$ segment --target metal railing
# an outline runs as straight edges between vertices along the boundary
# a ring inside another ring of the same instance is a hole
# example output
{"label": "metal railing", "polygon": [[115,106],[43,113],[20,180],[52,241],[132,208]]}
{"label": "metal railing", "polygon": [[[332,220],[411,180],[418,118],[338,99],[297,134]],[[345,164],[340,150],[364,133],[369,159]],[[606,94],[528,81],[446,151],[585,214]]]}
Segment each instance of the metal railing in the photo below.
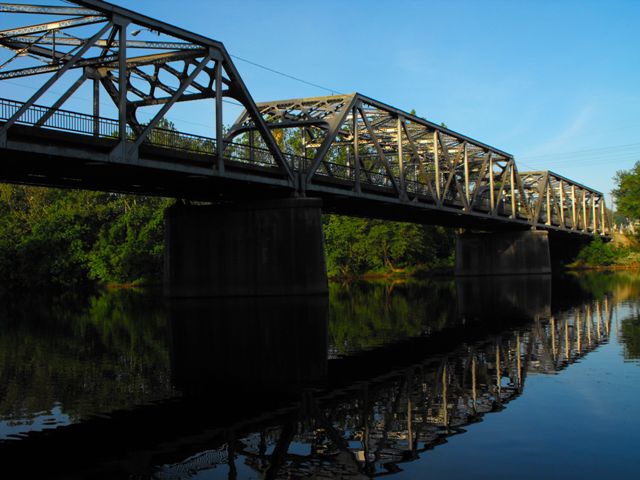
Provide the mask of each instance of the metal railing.
{"label": "metal railing", "polygon": [[[115,139],[119,137],[119,122],[113,119],[59,109],[53,112],[47,106],[33,105],[24,112],[16,123],[19,124],[82,134],[99,138]],[[216,155],[216,139],[162,128],[154,128],[145,140],[145,144],[173,150],[185,151],[212,156]],[[243,163],[249,163],[267,167],[273,167],[278,166],[270,151],[263,148],[229,142],[225,142],[224,158],[228,160]],[[0,98],[0,121],[6,121],[13,117],[25,103],[12,100]],[[127,125],[127,137],[132,140],[136,140],[137,134]],[[293,155],[285,155],[293,168],[299,164]]]}

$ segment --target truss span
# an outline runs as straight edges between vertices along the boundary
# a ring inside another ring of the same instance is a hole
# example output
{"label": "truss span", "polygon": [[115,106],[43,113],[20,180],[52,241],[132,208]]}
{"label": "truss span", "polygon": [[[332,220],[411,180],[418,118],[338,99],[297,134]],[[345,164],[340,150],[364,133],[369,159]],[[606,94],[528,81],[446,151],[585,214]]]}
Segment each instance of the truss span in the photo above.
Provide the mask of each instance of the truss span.
{"label": "truss span", "polygon": [[[604,197],[601,193],[552,172],[519,172],[513,155],[358,93],[257,103],[262,118],[273,132],[281,149],[286,153],[303,159],[298,169],[300,189],[308,194],[332,193],[355,198],[385,197],[412,207],[435,209],[455,215],[465,215],[554,230],[607,235],[609,226]],[[235,140],[254,136],[255,126],[247,111],[243,112],[232,127],[230,136]]]}

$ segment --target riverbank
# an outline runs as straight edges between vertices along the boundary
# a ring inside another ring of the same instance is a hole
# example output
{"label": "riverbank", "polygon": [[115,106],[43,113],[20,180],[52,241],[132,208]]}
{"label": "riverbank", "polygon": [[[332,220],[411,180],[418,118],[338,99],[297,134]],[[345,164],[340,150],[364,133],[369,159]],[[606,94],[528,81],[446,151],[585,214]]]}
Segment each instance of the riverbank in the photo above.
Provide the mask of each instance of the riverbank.
{"label": "riverbank", "polygon": [[391,281],[400,280],[417,280],[430,278],[447,277],[452,277],[454,274],[454,267],[453,262],[441,265],[433,266],[420,265],[399,269],[394,269],[371,271],[359,274],[351,273],[335,274],[329,275],[329,280],[338,282],[351,281],[368,281],[387,280]]}
{"label": "riverbank", "polygon": [[613,270],[640,269],[640,241],[636,236],[614,233],[611,241],[604,243],[600,237],[595,237],[593,241],[582,249],[574,262],[565,266],[566,270]]}

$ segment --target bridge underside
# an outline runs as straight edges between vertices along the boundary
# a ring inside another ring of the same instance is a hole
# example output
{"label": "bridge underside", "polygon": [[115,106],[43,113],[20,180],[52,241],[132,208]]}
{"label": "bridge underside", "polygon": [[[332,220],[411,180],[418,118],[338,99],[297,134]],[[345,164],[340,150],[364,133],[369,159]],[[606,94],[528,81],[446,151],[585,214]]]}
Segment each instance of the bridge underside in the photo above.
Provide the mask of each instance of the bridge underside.
{"label": "bridge underside", "polygon": [[[243,161],[226,160],[223,173],[217,170],[210,154],[174,150],[152,145],[142,145],[135,163],[123,161],[110,155],[116,140],[107,138],[95,138],[84,135],[19,125],[14,125],[9,133],[7,147],[2,152],[2,167],[0,171],[0,181],[28,185],[83,189],[178,198],[190,201],[239,204],[261,200],[297,197],[298,193],[289,180],[283,177],[280,171],[269,166],[262,167]],[[508,231],[529,230],[532,226],[525,218],[517,219],[494,215],[480,208],[468,213],[460,210],[461,205],[433,205],[428,196],[416,197],[413,201],[400,199],[388,188],[363,185],[360,192],[345,189],[342,181],[325,178],[322,183],[307,185],[306,196],[321,199],[323,212],[353,216],[438,225],[486,231]],[[541,226],[557,235],[570,237],[583,236],[584,232],[558,226]]]}

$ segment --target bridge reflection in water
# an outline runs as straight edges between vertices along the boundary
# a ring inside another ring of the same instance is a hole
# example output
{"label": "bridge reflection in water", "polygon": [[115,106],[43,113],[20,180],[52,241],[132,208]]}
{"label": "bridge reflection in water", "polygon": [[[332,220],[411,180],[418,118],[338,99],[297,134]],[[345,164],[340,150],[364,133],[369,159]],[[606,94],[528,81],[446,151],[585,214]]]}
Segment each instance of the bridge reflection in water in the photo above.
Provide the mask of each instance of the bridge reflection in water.
{"label": "bridge reflection in water", "polygon": [[[327,299],[303,297],[293,303],[276,299],[243,301],[181,300],[170,303],[172,382],[186,394],[182,397],[100,417],[51,431],[30,433],[19,441],[0,444],[2,458],[25,465],[27,459],[37,456],[50,474],[58,470],[67,478],[95,475],[188,478],[211,469],[224,468],[230,479],[250,474],[264,478],[294,478],[313,476],[366,478],[401,471],[403,463],[419,459],[424,452],[442,444],[489,414],[500,410],[523,393],[528,375],[557,373],[609,340],[613,303],[608,296],[578,298],[573,306],[554,306],[551,281],[549,277],[523,277],[520,281],[494,279],[489,284],[457,282],[458,314],[422,326],[425,334],[387,344],[382,341],[363,351],[342,355],[334,344],[334,358],[327,362],[327,350],[336,329],[335,304],[329,321]],[[372,307],[385,316],[384,303],[394,296],[385,294]],[[488,310],[483,299],[492,298],[492,308]]]}

